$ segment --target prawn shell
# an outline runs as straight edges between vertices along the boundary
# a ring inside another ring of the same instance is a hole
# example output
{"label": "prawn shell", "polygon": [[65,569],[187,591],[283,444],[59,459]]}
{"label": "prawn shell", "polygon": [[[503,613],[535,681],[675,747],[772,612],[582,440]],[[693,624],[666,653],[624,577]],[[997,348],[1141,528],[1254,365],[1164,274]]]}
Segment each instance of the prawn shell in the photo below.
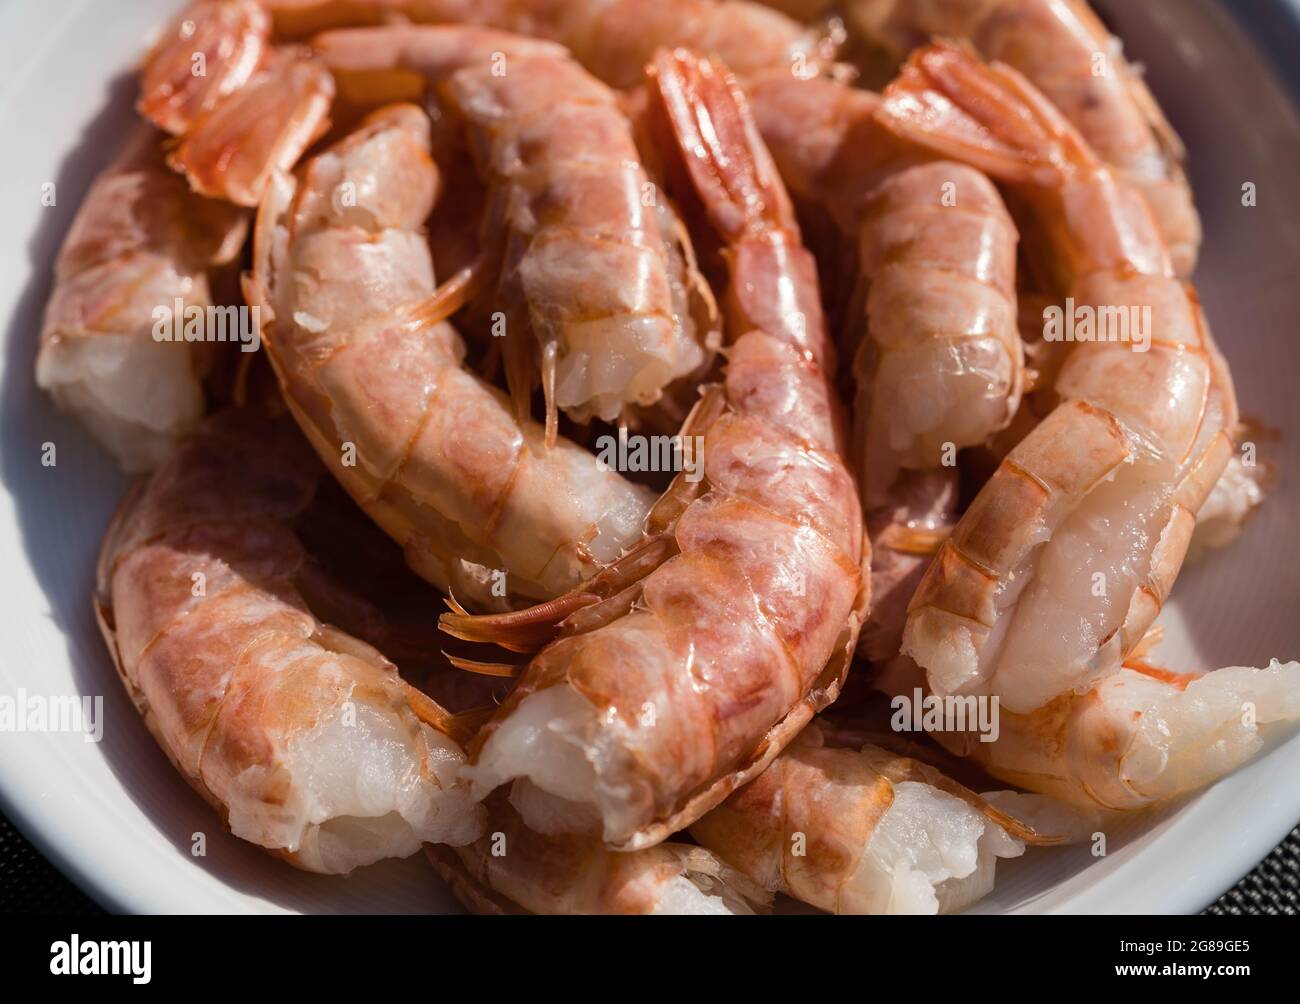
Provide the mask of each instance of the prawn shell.
{"label": "prawn shell", "polygon": [[[307,555],[292,524],[311,504],[323,472],[291,425],[248,412],[228,412],[209,419],[165,461],[152,478],[132,491],[110,525],[97,564],[95,614],[121,680],[147,727],[183,778],[217,810],[233,833],[306,870],[342,874],[425,839],[470,840],[478,835],[482,811],[451,783],[449,772],[462,754],[454,744],[423,726],[412,705],[441,713],[427,697],[418,703],[391,663],[374,647],[318,620],[297,587],[322,571],[307,568]],[[379,729],[379,745],[359,750],[368,772],[353,778],[331,749],[323,766],[303,771],[302,744],[353,742],[330,734],[349,704]],[[369,826],[327,833],[322,829],[336,818],[367,819]],[[349,594],[325,580],[337,599]]]}

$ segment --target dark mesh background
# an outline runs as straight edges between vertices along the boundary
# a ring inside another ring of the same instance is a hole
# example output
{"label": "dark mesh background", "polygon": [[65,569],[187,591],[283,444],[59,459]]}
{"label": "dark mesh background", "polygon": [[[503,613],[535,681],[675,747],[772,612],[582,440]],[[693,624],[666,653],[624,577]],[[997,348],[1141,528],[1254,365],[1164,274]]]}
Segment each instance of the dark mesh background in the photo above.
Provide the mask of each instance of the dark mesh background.
{"label": "dark mesh background", "polygon": [[1248,914],[1295,915],[1300,912],[1300,825],[1283,840],[1264,861],[1204,912],[1214,915],[1244,915]]}

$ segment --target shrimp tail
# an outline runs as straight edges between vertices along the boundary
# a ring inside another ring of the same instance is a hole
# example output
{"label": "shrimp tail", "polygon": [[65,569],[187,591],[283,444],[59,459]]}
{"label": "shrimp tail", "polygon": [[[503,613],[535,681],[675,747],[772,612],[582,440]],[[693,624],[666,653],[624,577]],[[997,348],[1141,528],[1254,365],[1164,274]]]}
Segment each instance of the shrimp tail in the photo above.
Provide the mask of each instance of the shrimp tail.
{"label": "shrimp tail", "polygon": [[916,50],[886,89],[877,115],[884,125],[900,136],[946,156],[967,162],[1004,182],[1051,186],[1067,171],[1093,169],[1101,163],[1071,123],[1021,73],[1002,63],[985,63],[970,46],[942,40]]}
{"label": "shrimp tail", "polygon": [[736,244],[748,233],[787,228],[793,215],[789,199],[749,114],[745,97],[730,74],[710,60],[697,57],[685,49],[659,50],[647,72],[657,92],[660,108],[681,155],[680,159],[713,227],[727,244]]}
{"label": "shrimp tail", "polygon": [[731,279],[724,304],[733,338],[758,329],[784,342],[827,371],[835,370],[835,350],[820,334],[825,328],[817,291],[817,265],[810,251],[803,245],[792,202],[766,144],[759,133],[743,91],[725,66],[682,49],[660,51],[648,70],[650,86],[678,173],[685,173],[690,190],[723,243]]}

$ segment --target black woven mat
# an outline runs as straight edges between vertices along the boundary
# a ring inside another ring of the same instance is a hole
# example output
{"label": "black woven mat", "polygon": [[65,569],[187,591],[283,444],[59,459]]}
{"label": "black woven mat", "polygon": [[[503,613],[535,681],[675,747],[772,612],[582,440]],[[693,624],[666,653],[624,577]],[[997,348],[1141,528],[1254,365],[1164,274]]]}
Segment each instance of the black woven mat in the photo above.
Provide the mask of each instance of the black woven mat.
{"label": "black woven mat", "polygon": [[[62,875],[0,814],[0,914],[93,914],[102,912],[98,906]],[[1269,856],[1240,882],[1205,911],[1214,915],[1279,914],[1294,915],[1300,912],[1300,829],[1299,825]]]}
{"label": "black woven mat", "polygon": [[4,816],[0,814],[0,914],[68,914],[81,915],[102,913],[99,907],[43,857],[12,825]]}
{"label": "black woven mat", "polygon": [[1300,911],[1300,826],[1297,826],[1257,867],[1204,912],[1214,915],[1241,915],[1254,914],[1277,915],[1297,915]]}

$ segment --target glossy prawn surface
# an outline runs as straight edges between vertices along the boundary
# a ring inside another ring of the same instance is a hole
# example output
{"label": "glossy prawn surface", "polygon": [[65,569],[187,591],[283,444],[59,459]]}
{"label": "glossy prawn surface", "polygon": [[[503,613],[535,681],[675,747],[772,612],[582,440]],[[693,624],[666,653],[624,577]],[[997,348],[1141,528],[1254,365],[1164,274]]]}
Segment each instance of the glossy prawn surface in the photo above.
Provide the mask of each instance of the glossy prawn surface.
{"label": "glossy prawn surface", "polygon": [[600,465],[593,455],[563,438],[548,449],[540,425],[516,421],[502,394],[462,368],[464,348],[455,330],[425,309],[436,288],[423,227],[435,197],[439,175],[430,157],[429,117],[413,105],[395,105],[375,112],[359,129],[305,165],[299,177],[280,176],[259,213],[252,277],[245,287],[250,302],[264,306],[265,343],[290,407],[328,467],[365,510],[403,547],[413,570],[470,604],[499,608],[506,593],[545,599],[571,588],[639,540],[653,494]]}
{"label": "glossy prawn surface", "polygon": [[256,0],[206,0],[187,6],[162,32],[141,67],[138,113],[172,135],[183,135],[198,118],[245,85],[254,76],[270,46],[271,18]]}
{"label": "glossy prawn surface", "polygon": [[985,176],[970,167],[943,161],[909,168],[883,182],[868,198],[858,254],[866,286],[866,337],[855,360],[858,395],[855,403],[863,492],[869,507],[882,502],[901,469],[922,470],[952,464],[954,451],[981,443],[1007,426],[1019,406],[1024,380],[1024,356],[1016,319],[1015,263],[1017,232],[997,192]]}
{"label": "glossy prawn surface", "polygon": [[[202,381],[216,346],[184,338],[185,307],[203,312],[217,304],[212,280],[238,256],[248,229],[246,213],[232,206],[195,195],[163,162],[158,132],[140,125],[117,158],[93,183],[60,250],[40,337],[35,380],[65,410],[73,414],[127,471],[152,469],[201,418],[206,406]],[[170,318],[176,327],[159,325]]]}
{"label": "glossy prawn surface", "polygon": [[464,125],[479,174],[490,190],[481,238],[486,252],[471,284],[494,289],[496,308],[504,314],[506,375],[518,416],[525,416],[538,372],[546,402],[548,442],[554,438],[559,408],[580,421],[618,418],[627,406],[654,404],[668,384],[695,371],[705,358],[707,307],[699,302],[700,281],[682,266],[688,259],[674,253],[681,230],[646,175],[629,122],[612,90],[587,72],[562,48],[552,43],[484,28],[457,25],[359,28],[326,32],[313,45],[351,93],[364,92],[397,71],[414,72],[434,86],[444,108]]}
{"label": "glossy prawn surface", "polygon": [[690,827],[692,837],[766,888],[836,914],[928,914],[958,911],[979,899],[992,889],[997,858],[1018,857],[1026,848],[1021,838],[1052,843],[933,768],[871,745],[846,747],[830,744],[816,722],[808,727],[760,776]]}
{"label": "glossy prawn surface", "polygon": [[407,857],[425,842],[467,843],[480,834],[484,815],[455,779],[464,755],[455,742],[422,722],[412,709],[413,693],[378,650],[315,617],[302,597],[309,560],[289,523],[309,505],[323,472],[290,423],[231,411],[209,420],[172,452],[148,481],[137,486],[109,527],[100,557],[95,598],[99,621],[123,682],[152,734],[186,780],[218,811],[233,833],[313,872],[342,873],[389,856]]}
{"label": "glossy prawn surface", "polygon": [[245,206],[257,206],[276,170],[290,170],[308,147],[326,131],[335,87],[330,73],[304,49],[272,45],[270,16],[256,0],[199,0],[183,10],[164,32],[146,58],[141,73],[140,114],[174,136],[167,162],[185,175],[196,192]]}
{"label": "glossy prawn surface", "polygon": [[851,34],[897,66],[916,48],[936,38],[969,42],[986,60],[1003,62],[1021,72],[1062,112],[1096,153],[1142,194],[1151,207],[1178,276],[1187,277],[1194,269],[1202,236],[1199,217],[1183,167],[1186,151],[1143,79],[1141,69],[1125,59],[1121,41],[1106,29],[1086,0],[853,0],[832,5],[823,0],[780,0],[773,6],[803,8],[789,12],[805,19],[824,16],[833,5],[845,18]]}
{"label": "glossy prawn surface", "polygon": [[[765,767],[815,713],[837,695],[866,601],[863,537],[858,499],[842,456],[843,440],[831,382],[832,348],[824,333],[814,262],[800,243],[791,208],[733,80],[714,62],[677,52],[656,57],[650,87],[664,126],[682,150],[681,168],[727,248],[732,284],[725,299],[731,342],[723,386],[707,391],[689,425],[703,436],[704,480],[674,498],[679,507],[664,536],[677,552],[621,592],[584,611],[582,625],[541,650],[478,741],[468,774],[480,795],[514,779],[512,799],[528,826],[546,832],[592,827],[617,849],[647,848],[687,825]],[[471,633],[461,618],[443,618],[456,633]]]}
{"label": "glossy prawn surface", "polygon": [[938,553],[912,602],[903,649],[925,668],[935,693],[997,693],[1008,710],[1026,714],[1068,690],[1083,689],[1116,670],[1150,628],[1181,566],[1199,508],[1231,456],[1238,415],[1231,377],[1214,343],[1193,289],[1175,276],[1164,241],[1141,194],[1113,171],[1029,82],[1009,67],[985,64],[966,48],[943,44],[920,49],[885,95],[880,119],[902,136],[975,165],[1014,186],[1030,206],[1057,292],[1068,307],[1119,320],[1100,337],[1075,338],[1054,382],[1061,403],[1006,456]]}
{"label": "glossy prawn surface", "polygon": [[857,248],[857,276],[863,312],[852,324],[865,330],[854,355],[855,405],[855,450],[862,494],[869,512],[887,505],[890,490],[903,471],[952,466],[957,450],[982,443],[1007,425],[1018,408],[1024,379],[1023,349],[1016,323],[1016,230],[997,191],[984,175],[968,165],[928,158],[920,148],[909,149],[877,121],[879,97],[828,79],[802,79],[771,71],[749,81],[747,90],[762,132],[784,177],[798,196],[825,209]]}
{"label": "glossy prawn surface", "polygon": [[[1084,809],[1136,811],[1196,791],[1237,769],[1260,751],[1269,733],[1300,718],[1300,663],[1274,661],[1267,668],[1228,667],[1204,673],[1181,673],[1158,668],[1139,660],[1132,660],[1082,693],[1065,693],[1027,715],[1001,710],[996,740],[988,743],[972,733],[940,732],[933,736],[948,749],[979,764],[992,775],[1024,789],[1048,795]],[[885,693],[910,696],[924,682],[914,663],[904,657],[891,664],[875,682]]]}

